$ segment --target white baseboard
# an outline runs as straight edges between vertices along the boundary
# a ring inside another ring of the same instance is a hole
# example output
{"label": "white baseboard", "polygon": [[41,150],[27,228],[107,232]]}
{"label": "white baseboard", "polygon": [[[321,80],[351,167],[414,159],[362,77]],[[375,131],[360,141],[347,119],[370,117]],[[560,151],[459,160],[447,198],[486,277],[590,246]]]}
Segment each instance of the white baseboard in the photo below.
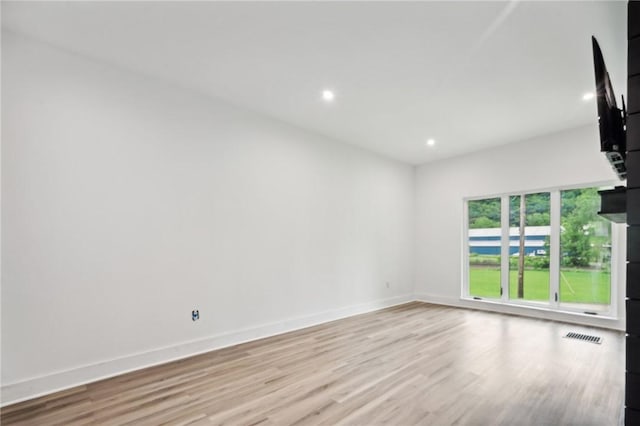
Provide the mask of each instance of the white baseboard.
{"label": "white baseboard", "polygon": [[247,328],[173,346],[84,366],[10,384],[2,384],[0,392],[1,398],[0,406],[4,406],[126,373],[238,344],[316,325],[413,301],[415,296],[409,294],[330,310],[306,316],[287,319],[254,327]]}
{"label": "white baseboard", "polygon": [[212,336],[208,338],[101,362],[14,383],[2,384],[0,391],[0,406],[4,406],[137,370],[181,359],[246,342],[276,335],[400,304],[416,301],[463,308],[467,308],[539,318],[620,330],[624,329],[620,321],[575,314],[570,314],[541,309],[534,309],[482,301],[473,301],[456,298],[450,298],[422,293],[405,295],[329,310],[306,316],[285,319],[280,321]]}
{"label": "white baseboard", "polygon": [[474,300],[468,300],[457,298],[451,298],[423,293],[415,293],[415,299],[422,302],[463,308],[467,308],[500,313],[510,314],[541,319],[545,319],[588,326],[624,331],[625,327],[623,321],[618,319],[607,317],[596,317],[580,313],[560,312],[542,307],[520,306],[510,305],[484,300],[480,301]]}

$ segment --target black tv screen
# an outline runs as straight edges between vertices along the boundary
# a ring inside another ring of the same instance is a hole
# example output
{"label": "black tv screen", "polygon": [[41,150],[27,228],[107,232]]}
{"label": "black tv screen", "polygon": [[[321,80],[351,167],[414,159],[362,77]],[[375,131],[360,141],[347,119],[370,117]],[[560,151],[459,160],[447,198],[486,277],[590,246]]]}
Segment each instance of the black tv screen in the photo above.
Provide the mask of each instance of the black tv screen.
{"label": "black tv screen", "polygon": [[624,105],[621,111],[617,106],[615,96],[608,72],[603,57],[602,52],[596,39],[592,36],[593,53],[596,88],[596,94],[601,151],[605,153],[609,161],[620,179],[626,179],[626,168],[625,164],[626,156],[626,142],[625,119]]}

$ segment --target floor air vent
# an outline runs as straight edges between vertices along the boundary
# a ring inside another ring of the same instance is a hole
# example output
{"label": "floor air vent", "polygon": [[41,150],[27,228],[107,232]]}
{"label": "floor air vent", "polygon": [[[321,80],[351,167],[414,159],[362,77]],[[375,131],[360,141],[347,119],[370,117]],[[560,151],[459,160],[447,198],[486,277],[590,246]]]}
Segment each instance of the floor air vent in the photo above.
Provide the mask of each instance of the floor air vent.
{"label": "floor air vent", "polygon": [[602,338],[600,337],[582,334],[581,333],[569,332],[563,337],[568,338],[575,339],[584,341],[597,344],[601,344],[602,342]]}

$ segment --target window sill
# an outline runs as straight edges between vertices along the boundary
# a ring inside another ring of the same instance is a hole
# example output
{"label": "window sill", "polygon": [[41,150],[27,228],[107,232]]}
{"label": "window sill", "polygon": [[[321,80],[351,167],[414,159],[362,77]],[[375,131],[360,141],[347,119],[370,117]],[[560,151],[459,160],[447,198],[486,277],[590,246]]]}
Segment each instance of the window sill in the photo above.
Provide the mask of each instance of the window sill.
{"label": "window sill", "polygon": [[563,315],[569,315],[575,317],[607,320],[610,321],[617,321],[620,319],[609,312],[599,313],[595,315],[575,311],[558,309],[554,309],[547,306],[540,306],[535,304],[507,302],[488,299],[476,299],[472,297],[464,296],[460,298],[461,301],[482,304],[527,310],[530,310]]}

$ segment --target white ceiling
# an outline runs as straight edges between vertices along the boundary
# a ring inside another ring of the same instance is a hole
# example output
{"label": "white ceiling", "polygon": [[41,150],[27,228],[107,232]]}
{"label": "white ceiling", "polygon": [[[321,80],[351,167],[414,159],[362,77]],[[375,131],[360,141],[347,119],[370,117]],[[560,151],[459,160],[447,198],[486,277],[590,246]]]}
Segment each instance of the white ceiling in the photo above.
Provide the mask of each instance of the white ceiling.
{"label": "white ceiling", "polygon": [[[598,37],[618,96],[626,91],[626,2],[164,2],[2,2],[2,27],[63,48],[194,89],[311,130],[413,164],[426,162],[590,123],[597,123],[595,101],[582,102],[582,95],[594,88],[590,35]],[[320,101],[321,89],[332,88],[338,96],[331,106]],[[438,141],[434,148],[424,146],[429,137]]]}

